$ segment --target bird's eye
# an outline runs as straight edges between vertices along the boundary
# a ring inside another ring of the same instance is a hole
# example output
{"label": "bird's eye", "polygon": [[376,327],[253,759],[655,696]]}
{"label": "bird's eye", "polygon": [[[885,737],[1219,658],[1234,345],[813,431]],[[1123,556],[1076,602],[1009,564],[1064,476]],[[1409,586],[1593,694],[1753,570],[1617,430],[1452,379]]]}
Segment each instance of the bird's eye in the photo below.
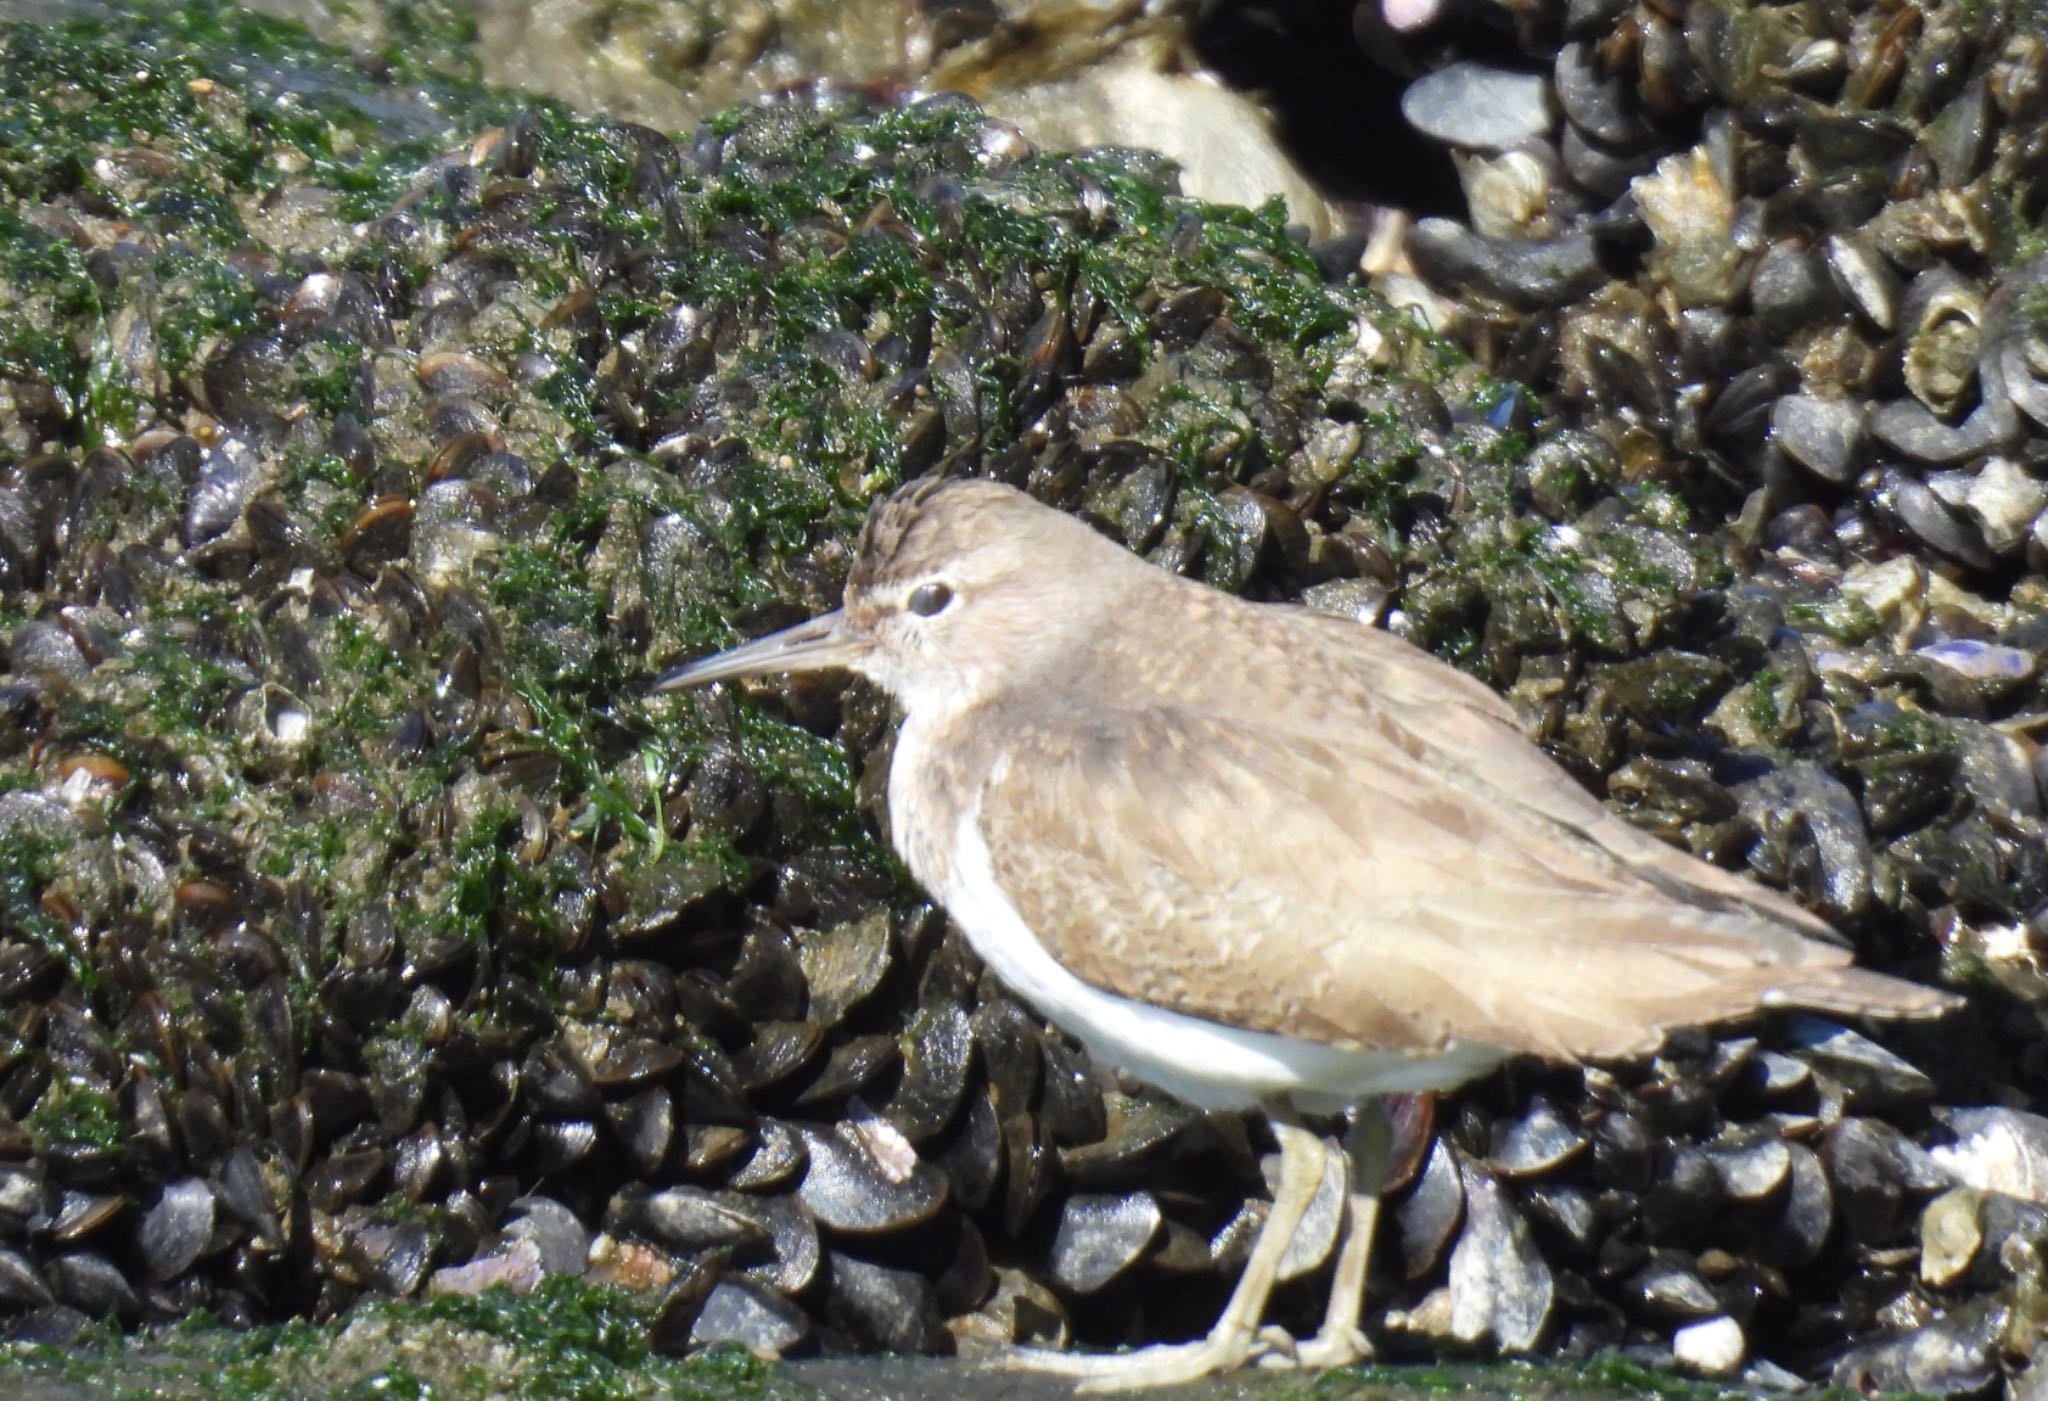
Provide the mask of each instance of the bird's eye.
{"label": "bird's eye", "polygon": [[945,609],[953,598],[953,592],[946,584],[938,582],[929,582],[919,586],[910,593],[906,601],[908,611],[923,617],[931,617]]}

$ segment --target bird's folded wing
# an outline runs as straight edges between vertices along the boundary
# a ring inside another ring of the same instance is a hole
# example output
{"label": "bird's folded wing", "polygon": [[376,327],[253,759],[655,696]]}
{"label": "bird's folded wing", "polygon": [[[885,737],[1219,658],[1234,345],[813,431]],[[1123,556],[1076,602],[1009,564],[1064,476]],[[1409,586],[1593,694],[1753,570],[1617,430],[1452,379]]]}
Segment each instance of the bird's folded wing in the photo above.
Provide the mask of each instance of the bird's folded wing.
{"label": "bird's folded wing", "polygon": [[1641,880],[1691,904],[1749,911],[1771,923],[1837,944],[1843,940],[1831,926],[1782,895],[1678,851],[1611,812],[1529,742],[1511,705],[1480,681],[1433,658],[1395,635],[1304,611],[1295,612],[1294,626],[1329,638],[1324,655],[1351,657],[1347,704],[1325,707],[1323,716],[1339,744],[1377,739],[1398,749],[1446,783],[1474,790],[1481,800],[1503,804],[1540,826],[1553,825],[1579,836],[1630,867]]}
{"label": "bird's folded wing", "polygon": [[1350,736],[1282,731],[1260,735],[1207,714],[1148,710],[1119,715],[1018,717],[1005,748],[1032,761],[997,767],[979,806],[996,879],[1049,950],[1083,980],[1114,993],[1230,1024],[1346,1044],[1429,1053],[1456,1039],[1511,1051],[1584,1058],[1638,1053],[1655,1045],[1665,1027],[1735,1016],[1765,1001],[1850,1009],[1926,991],[1845,968],[1847,954],[1722,894],[1723,873],[1688,882],[1690,859],[1657,844],[1648,861],[1630,859],[1631,842],[1585,835],[1598,821],[1564,801],[1553,817],[1471,770],[1450,776],[1404,742],[1396,727],[1362,727]]}

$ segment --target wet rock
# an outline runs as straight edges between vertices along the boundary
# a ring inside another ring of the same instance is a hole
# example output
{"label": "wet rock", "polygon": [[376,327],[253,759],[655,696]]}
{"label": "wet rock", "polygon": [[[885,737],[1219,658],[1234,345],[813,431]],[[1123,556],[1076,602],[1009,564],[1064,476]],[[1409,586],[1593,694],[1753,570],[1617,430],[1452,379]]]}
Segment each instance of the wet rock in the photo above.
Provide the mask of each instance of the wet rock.
{"label": "wet rock", "polygon": [[945,1328],[932,1284],[919,1273],[875,1264],[835,1251],[828,1254],[829,1284],[824,1310],[826,1326],[843,1335],[859,1349],[912,1355],[950,1351],[951,1338]]}
{"label": "wet rock", "polygon": [[1428,1275],[1443,1259],[1464,1216],[1464,1188],[1455,1153],[1440,1139],[1435,1140],[1413,1189],[1395,1204],[1392,1215],[1398,1225],[1401,1256],[1405,1277],[1411,1281]]}
{"label": "wet rock", "polygon": [[717,1249],[747,1254],[768,1246],[774,1237],[753,1201],[739,1193],[718,1193],[682,1185],[647,1194],[629,1189],[615,1198],[608,1216],[678,1252],[696,1254]]}
{"label": "wet rock", "polygon": [[1634,1275],[1629,1286],[1637,1304],[1648,1316],[1665,1319],[1699,1320],[1708,1318],[1719,1312],[1721,1304],[1716,1294],[1696,1272],[1674,1258],[1657,1258]]}
{"label": "wet rock", "polygon": [[903,1075],[887,1109],[891,1120],[913,1143],[933,1136],[949,1123],[964,1098],[973,1064],[973,1033],[968,1017],[957,1005],[947,1003],[919,1010],[903,1037]]}
{"label": "wet rock", "polygon": [[1626,84],[1617,76],[1605,72],[1592,45],[1582,41],[1569,43],[1559,50],[1551,81],[1557,102],[1572,125],[1595,139],[1613,146],[1632,146],[1644,141],[1650,131]]}
{"label": "wet rock", "polygon": [[1465,286],[1519,307],[1555,306],[1590,292],[1602,278],[1596,249],[1590,236],[1574,235],[1545,242],[1514,239],[1489,239],[1444,219],[1424,219],[1417,224],[1410,238],[1410,254],[1433,277],[1445,283]]}
{"label": "wet rock", "polygon": [[2048,1208],[1972,1187],[1957,1187],[1928,1202],[1920,1221],[1920,1279],[1938,1288],[1956,1289],[1968,1282],[1987,1289],[1996,1289],[2010,1277],[2025,1277],[2048,1240]]}
{"label": "wet rock", "polygon": [[1999,1353],[2011,1306],[1997,1298],[1985,1298],[1959,1306],[1933,1322],[1898,1337],[1867,1344],[1851,1350],[1836,1363],[1831,1374],[1835,1384],[1870,1393],[1911,1391],[1936,1395],[1963,1395],[1982,1391],[1999,1376]]}
{"label": "wet rock", "polygon": [[584,1268],[592,1234],[568,1207],[550,1198],[530,1196],[513,1203],[514,1214],[502,1232],[508,1242],[528,1244],[533,1248],[540,1271],[550,1274],[580,1274]]}
{"label": "wet rock", "polygon": [[1496,1128],[1488,1166],[1499,1176],[1511,1179],[1552,1173],[1583,1151],[1591,1141],[1574,1125],[1564,1119],[1547,1098],[1539,1095],[1533,1100],[1525,1116]]}
{"label": "wet rock", "polygon": [[1465,60],[1420,76],[1402,93],[1401,110],[1408,123],[1422,133],[1450,145],[1481,151],[1503,151],[1545,134],[1554,123],[1547,83],[1541,75],[1497,68]]}
{"label": "wet rock", "polygon": [[1746,1144],[1709,1147],[1707,1155],[1728,1197],[1740,1202],[1759,1202],[1770,1198],[1786,1186],[1792,1175],[1793,1154],[1791,1147],[1779,1140],[1768,1139]]}
{"label": "wet rock", "polygon": [[1466,1203],[1464,1229],[1450,1257],[1451,1332],[1466,1343],[1490,1339],[1504,1352],[1524,1352],[1537,1347],[1549,1323],[1556,1297],[1555,1281],[1521,1218],[1495,1178],[1484,1168],[1466,1161],[1462,1166]]}
{"label": "wet rock", "polygon": [[1954,1136],[1954,1141],[1930,1148],[1929,1156],[1942,1171],[1966,1186],[2048,1206],[2048,1118],[2003,1106],[1976,1108],[1939,1108],[1933,1111]]}
{"label": "wet rock", "polygon": [[836,1025],[848,1012],[875,991],[892,966],[887,912],[879,912],[864,919],[808,933],[801,944],[800,959],[810,1000],[809,1016],[816,1025]]}
{"label": "wet rock", "polygon": [[1923,1102],[1933,1094],[1933,1082],[1923,1071],[1856,1032],[1818,1018],[1801,1016],[1787,1022],[1787,1046],[1820,1073],[1841,1086],[1847,1106],[1866,1108],[1897,1106]]}
{"label": "wet rock", "polygon": [[781,1357],[801,1352],[812,1340],[810,1321],[802,1308],[774,1292],[740,1280],[727,1279],[719,1282],[706,1298],[688,1336],[691,1347],[707,1347],[719,1343],[735,1343],[762,1357]]}
{"label": "wet rock", "polygon": [[[2042,463],[2019,429],[2048,414],[2031,270],[2001,262],[2033,157],[2043,50],[2004,12],[1573,3],[1554,14],[1403,39],[1411,123],[1469,151],[1470,226],[1425,223],[1387,289],[1429,309],[1469,362],[1317,271],[1269,220],[1184,203],[1146,158],[1108,152],[1068,165],[952,99],[878,114],[852,90],[780,93],[688,138],[539,117],[451,150],[389,209],[279,247],[267,231],[309,191],[282,127],[192,179],[240,222],[231,259],[149,198],[203,128],[87,154],[121,227],[76,182],[11,188],[37,278],[0,271],[0,302],[58,351],[0,386],[0,571],[12,630],[0,692],[0,838],[28,863],[0,925],[0,1296],[29,1336],[208,1305],[250,1323],[375,1292],[533,1286],[553,1271],[659,1292],[658,1348],[720,1330],[779,1350],[818,1323],[831,1345],[941,1348],[933,1307],[958,1339],[1065,1341],[1068,1320],[1043,1283],[1075,1202],[1149,1200],[1157,1219],[1106,1287],[1220,1296],[1262,1218],[1243,1130],[1109,1085],[927,922],[875,913],[899,901],[842,789],[879,796],[888,712],[839,682],[648,699],[637,681],[734,625],[750,635],[834,605],[860,498],[894,473],[989,471],[1090,515],[1163,563],[1390,625],[1499,685],[1585,782],[1663,836],[1801,898],[1856,937],[1866,963],[1948,956],[2032,997],[2036,856]],[[1388,1203],[1421,1332],[1590,1349],[1670,1336],[1669,1355],[1722,1376],[1752,1347],[1800,1362],[2010,1284],[2019,1213],[1957,1196],[1913,1154],[1927,1090],[1858,1046],[1796,1055],[1688,1039],[1640,1078],[1530,1072],[1475,1088],[1448,1138],[1471,1146],[1474,1195],[1446,1145]],[[1959,1030],[1943,1084],[1988,1080],[2018,1114],[2039,1056],[2029,1018],[2006,1002]],[[1952,1121],[1941,1164],[1968,1182],[2032,1191],[2025,1135]],[[1329,1179],[1287,1270],[1326,1265],[1336,1217]],[[340,123],[372,171],[389,151],[359,112]]]}
{"label": "wet rock", "polygon": [[1859,917],[1870,905],[1875,858],[1854,795],[1837,779],[1813,765],[1795,763],[1737,788],[1743,815],[1763,837],[1749,859],[1761,873],[1789,879],[1796,872],[1822,911],[1837,918]]}
{"label": "wet rock", "polygon": [[55,1299],[42,1273],[27,1256],[12,1248],[0,1246],[0,1301],[30,1310],[54,1305]]}
{"label": "wet rock", "polygon": [[857,1234],[895,1231],[931,1218],[946,1201],[946,1178],[921,1158],[907,1141],[879,1121],[870,1120],[865,1135],[857,1128],[823,1129],[803,1127],[798,1130],[807,1153],[807,1167],[797,1191],[799,1198],[823,1228]]}
{"label": "wet rock", "polygon": [[1784,396],[1773,408],[1771,422],[1773,439],[1798,463],[1830,483],[1845,484],[1855,475],[1864,434],[1865,409],[1861,403],[1850,399],[1824,399],[1801,393]]}
{"label": "wet rock", "polygon": [[136,1240],[150,1278],[158,1283],[174,1279],[190,1268],[212,1240],[215,1227],[215,1198],[212,1189],[201,1179],[187,1177],[165,1184],[157,1201],[144,1211]]}
{"label": "wet rock", "polygon": [[1820,1157],[1845,1227],[1859,1240],[1876,1244],[1894,1242],[1911,1222],[1908,1199],[1935,1191],[1946,1185],[1946,1177],[1923,1150],[1888,1125],[1870,1118],[1846,1118],[1830,1126],[1820,1143]]}
{"label": "wet rock", "polygon": [[544,1278],[538,1249],[529,1241],[512,1241],[499,1250],[480,1255],[464,1264],[447,1266],[435,1271],[428,1281],[429,1294],[477,1294],[494,1287],[500,1287],[515,1295],[529,1294]]}
{"label": "wet rock", "polygon": [[1136,1192],[1117,1196],[1082,1193],[1069,1197],[1063,1206],[1048,1260],[1051,1278],[1060,1288],[1078,1294],[1093,1294],[1135,1266],[1158,1239],[1164,1222],[1158,1202],[1150,1193]]}
{"label": "wet rock", "polygon": [[1672,1336],[1672,1354],[1679,1364],[1708,1376],[1731,1376],[1742,1364],[1746,1356],[1747,1342],[1740,1324],[1734,1319],[1723,1315],[1688,1324],[1676,1329]]}

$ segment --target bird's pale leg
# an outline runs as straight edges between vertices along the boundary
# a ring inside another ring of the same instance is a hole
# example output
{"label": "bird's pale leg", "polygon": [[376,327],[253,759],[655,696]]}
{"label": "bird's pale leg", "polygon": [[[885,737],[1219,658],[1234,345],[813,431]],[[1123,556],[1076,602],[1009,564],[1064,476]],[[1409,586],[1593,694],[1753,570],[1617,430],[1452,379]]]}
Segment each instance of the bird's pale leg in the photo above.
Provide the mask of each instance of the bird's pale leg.
{"label": "bird's pale leg", "polygon": [[1043,1371],[1079,1379],[1078,1391],[1100,1391],[1176,1385],[1239,1367],[1253,1356],[1259,1329],[1283,1255],[1322,1182],[1327,1151],[1318,1135],[1276,1119],[1271,1125],[1281,1151],[1279,1178],[1270,1212],[1226,1306],[1206,1338],[1184,1344],[1156,1345],[1116,1354],[1080,1354],[1025,1350],[1014,1351],[1001,1365],[1014,1369]]}
{"label": "bird's pale leg", "polygon": [[1379,1104],[1361,1105],[1349,1147],[1351,1188],[1324,1321],[1316,1336],[1294,1349],[1294,1365],[1314,1369],[1342,1366],[1372,1358],[1374,1350],[1361,1325],[1371,1250],[1392,1148],[1392,1133]]}

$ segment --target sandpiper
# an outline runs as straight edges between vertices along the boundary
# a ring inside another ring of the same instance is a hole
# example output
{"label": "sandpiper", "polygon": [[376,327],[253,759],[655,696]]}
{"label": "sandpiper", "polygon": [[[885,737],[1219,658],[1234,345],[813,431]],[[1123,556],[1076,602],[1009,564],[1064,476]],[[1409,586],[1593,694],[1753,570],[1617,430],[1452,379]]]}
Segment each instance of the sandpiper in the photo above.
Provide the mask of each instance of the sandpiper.
{"label": "sandpiper", "polygon": [[838,611],[668,673],[659,690],[760,675],[844,667],[881,685],[903,711],[888,787],[892,844],[1001,980],[1099,1059],[1206,1109],[1265,1111],[1282,1156],[1273,1206],[1229,1302],[1206,1338],[1109,1355],[1022,1354],[1019,1359],[1102,1388],[1170,1384],[1258,1360],[1321,1368],[1370,1356],[1360,1322],[1381,1166],[1361,1163],[1352,1182],[1323,1327],[1303,1343],[1260,1328],[1280,1260],[1325,1172],[1328,1148],[1296,1115],[1337,1110],[1392,1092],[1450,1089],[1517,1055],[1581,1062],[1649,1054],[1668,1030],[1790,1005],[1847,1016],[1931,1017],[1956,1005],[1951,995],[1857,968],[1826,924],[1786,899],[1660,842],[1609,811],[1526,739],[1510,706],[1481,683],[1386,632],[1293,606],[1251,604],[1149,565],[1076,520],[998,483],[962,479],[913,482],[870,515]]}

